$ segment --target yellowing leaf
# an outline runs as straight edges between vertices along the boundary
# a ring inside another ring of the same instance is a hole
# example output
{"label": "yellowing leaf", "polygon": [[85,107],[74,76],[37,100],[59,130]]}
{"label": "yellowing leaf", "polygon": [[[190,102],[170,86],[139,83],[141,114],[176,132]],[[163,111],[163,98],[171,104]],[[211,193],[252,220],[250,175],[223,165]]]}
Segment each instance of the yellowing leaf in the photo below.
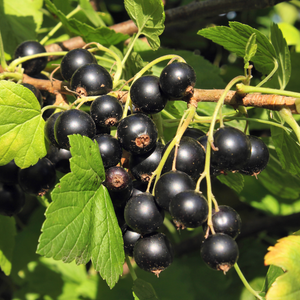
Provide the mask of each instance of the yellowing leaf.
{"label": "yellowing leaf", "polygon": [[296,300],[300,299],[300,236],[293,235],[280,239],[277,244],[273,247],[268,248],[269,252],[265,255],[265,265],[275,265],[282,268],[286,272],[278,277],[274,282],[268,291],[266,297],[267,300]]}

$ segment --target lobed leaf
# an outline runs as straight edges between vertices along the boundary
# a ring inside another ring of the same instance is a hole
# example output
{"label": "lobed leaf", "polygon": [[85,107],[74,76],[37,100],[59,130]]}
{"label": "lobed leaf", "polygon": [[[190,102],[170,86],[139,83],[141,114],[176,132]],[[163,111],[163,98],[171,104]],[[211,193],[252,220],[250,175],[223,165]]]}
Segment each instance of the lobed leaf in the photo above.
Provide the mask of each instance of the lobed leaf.
{"label": "lobed leaf", "polygon": [[123,271],[124,255],[122,234],[118,224],[110,197],[107,190],[102,184],[105,177],[105,173],[97,143],[95,143],[88,138],[77,135],[69,136],[71,146],[70,150],[72,155],[71,162],[71,172],[64,176],[52,192],[52,202],[46,212],[46,220],[42,227],[42,233],[40,237],[37,252],[42,255],[66,262],[70,262],[76,259],[76,264],[86,264],[90,259],[96,271],[99,271],[101,276],[111,288],[115,285]]}
{"label": "lobed leaf", "polygon": [[40,104],[32,92],[21,85],[7,81],[0,81],[0,161],[0,165],[5,165],[14,159],[16,164],[21,168],[26,168],[33,164],[37,163],[38,159],[44,157],[46,154],[46,149],[44,139],[44,126],[45,122],[42,117]]}
{"label": "lobed leaf", "polygon": [[139,278],[135,280],[133,284],[133,290],[135,297],[139,300],[157,300],[158,298],[151,284]]}
{"label": "lobed leaf", "polygon": [[242,175],[239,173],[232,173],[230,171],[227,175],[222,174],[216,177],[219,179],[220,183],[221,182],[229,187],[238,193],[239,193],[243,190],[244,184],[244,180],[243,175]]}

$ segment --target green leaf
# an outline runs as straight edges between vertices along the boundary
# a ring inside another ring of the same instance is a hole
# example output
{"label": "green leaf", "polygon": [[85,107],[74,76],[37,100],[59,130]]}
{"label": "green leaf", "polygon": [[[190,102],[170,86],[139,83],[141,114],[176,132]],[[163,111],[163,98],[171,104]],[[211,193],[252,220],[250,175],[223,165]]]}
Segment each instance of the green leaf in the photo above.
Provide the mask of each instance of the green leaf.
{"label": "green leaf", "polygon": [[273,24],[271,27],[271,41],[276,53],[278,63],[277,78],[279,83],[280,89],[285,89],[286,85],[287,85],[291,75],[291,63],[290,52],[285,39],[282,33],[277,24]]}
{"label": "green leaf", "polygon": [[268,291],[266,297],[267,300],[280,299],[291,300],[295,300],[300,299],[300,266],[296,262],[300,260],[300,236],[293,235],[291,236],[285,237],[279,240],[276,245],[268,248],[269,252],[265,255],[265,265],[274,265],[283,269],[285,273],[275,279],[275,281],[272,285]]}
{"label": "green leaf", "polygon": [[265,280],[262,290],[264,293],[268,293],[267,292],[270,288],[278,276],[282,275],[284,272],[281,268],[274,265],[271,265],[268,270]]}
{"label": "green leaf", "polygon": [[246,70],[249,66],[249,61],[255,56],[257,49],[256,39],[256,35],[254,32],[250,37],[246,45],[245,51],[244,62],[245,66],[244,67]]}
{"label": "green leaf", "polygon": [[225,175],[222,174],[216,177],[221,181],[219,182],[221,182],[229,187],[238,193],[239,193],[243,190],[244,184],[244,180],[243,175],[242,175],[239,173],[232,173],[230,172]]}
{"label": "green leaf", "polygon": [[105,171],[102,162],[99,150],[98,145],[88,138],[80,135],[73,135],[69,137],[71,146],[70,150],[72,155],[70,162],[71,166],[71,172],[64,176],[56,186],[51,195],[53,201],[48,208],[46,212],[46,220],[43,225],[38,247],[38,253],[47,257],[52,257],[56,260],[62,260],[69,263],[75,259],[77,264],[85,264],[91,259],[95,270],[100,272],[101,277],[104,278],[111,289],[115,285],[123,271],[124,255],[122,234],[118,224],[112,203],[107,190],[102,184],[105,177]]}
{"label": "green leaf", "polygon": [[33,93],[28,89],[21,85],[6,81],[0,81],[0,161],[0,165],[4,165],[14,159],[16,164],[22,168],[26,168],[33,164],[37,163],[38,159],[44,157],[46,154],[46,149],[44,139],[44,126],[45,122],[41,115],[41,108],[39,103]]}
{"label": "green leaf", "polygon": [[241,57],[245,57],[245,51],[247,43],[252,34],[255,33],[256,37],[257,49],[256,53],[252,60],[257,70],[264,74],[269,74],[274,67],[274,58],[276,58],[276,53],[273,46],[265,35],[264,35],[259,31],[247,25],[236,22],[229,22],[229,27],[221,26],[217,26],[203,29],[197,32],[198,34],[210,39],[214,42],[223,46],[227,50],[235,53]]}
{"label": "green leaf", "polygon": [[164,8],[163,4],[161,0],[125,0],[125,8],[129,16],[139,29],[138,35],[142,34],[146,36],[148,41],[150,45],[153,50],[157,50],[160,46],[159,34],[160,36],[164,30],[164,25],[165,17]]}
{"label": "green leaf", "polygon": [[133,284],[133,290],[136,297],[138,297],[139,300],[158,300],[155,291],[150,283],[149,283],[139,278],[135,280]]}
{"label": "green leaf", "polygon": [[88,0],[80,0],[79,2],[82,10],[85,14],[88,19],[92,22],[94,26],[98,27],[102,26],[106,26],[105,25],[101,18],[96,12],[93,8]]}
{"label": "green leaf", "polygon": [[16,227],[14,218],[9,217],[1,215],[0,216],[0,267],[6,276],[10,275],[10,274],[12,267],[12,260],[15,243]]}

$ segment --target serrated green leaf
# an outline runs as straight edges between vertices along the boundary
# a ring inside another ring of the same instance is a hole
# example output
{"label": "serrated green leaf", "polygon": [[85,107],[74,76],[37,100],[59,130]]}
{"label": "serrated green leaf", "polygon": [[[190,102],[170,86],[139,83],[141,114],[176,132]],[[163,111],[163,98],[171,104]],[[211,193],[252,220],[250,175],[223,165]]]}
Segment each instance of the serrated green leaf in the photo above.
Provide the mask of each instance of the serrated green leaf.
{"label": "serrated green leaf", "polygon": [[0,216],[0,267],[6,276],[10,275],[12,267],[12,260],[15,243],[16,227],[14,218],[9,217],[1,215]]}
{"label": "serrated green leaf", "polygon": [[245,48],[244,64],[245,64],[244,68],[247,69],[249,66],[249,62],[256,53],[257,49],[256,39],[256,35],[257,34],[253,33],[248,40],[248,41]]}
{"label": "serrated green leaf", "polygon": [[98,145],[88,138],[80,135],[69,136],[71,147],[70,149],[72,156],[70,160],[71,168],[71,172],[64,176],[52,192],[52,202],[46,212],[46,220],[43,225],[37,252],[42,255],[66,262],[70,262],[76,259],[76,264],[85,264],[91,259],[95,270],[100,272],[101,277],[104,278],[111,289],[115,285],[123,271],[124,255],[122,234],[118,224],[110,197],[107,190],[102,184],[105,177],[105,173],[99,150]]}
{"label": "serrated green leaf", "polygon": [[93,8],[88,0],[80,0],[79,2],[82,10],[85,14],[88,19],[92,22],[94,26],[98,27],[102,26],[106,26],[105,25],[100,16]]}
{"label": "serrated green leaf", "polygon": [[291,75],[291,63],[290,52],[288,47],[286,41],[283,36],[282,33],[277,24],[273,24],[271,27],[271,36],[270,36],[272,44],[274,47],[277,57],[278,64],[277,77],[279,83],[280,89],[285,89],[286,85],[287,85]]}
{"label": "serrated green leaf", "polygon": [[159,35],[161,35],[164,30],[164,25],[165,17],[164,8],[163,4],[161,0],[125,0],[125,8],[128,14],[131,19],[136,25],[138,27],[139,33],[145,35],[150,45],[153,50],[157,50],[160,45]]}
{"label": "serrated green leaf", "polygon": [[156,293],[151,284],[139,278],[135,280],[133,284],[133,289],[134,293],[139,300],[158,300]]}
{"label": "serrated green leaf", "polygon": [[224,184],[225,184],[232,189],[238,193],[239,193],[243,190],[244,184],[244,180],[243,176],[239,173],[232,173],[230,172],[225,175],[222,174],[216,177]]}
{"label": "serrated green leaf", "polygon": [[268,293],[267,292],[270,288],[278,276],[282,275],[284,272],[281,268],[274,265],[271,265],[268,270],[265,280],[262,290],[264,293]]}
{"label": "serrated green leaf", "polygon": [[274,58],[276,58],[276,54],[273,46],[270,42],[268,38],[259,31],[253,28],[248,25],[242,24],[238,22],[229,22],[229,27],[221,26],[217,26],[203,29],[197,32],[198,34],[211,40],[216,43],[222,45],[226,49],[237,54],[238,56],[243,57],[245,56],[245,51],[246,45],[251,35],[255,33],[256,37],[257,49],[256,53],[252,60],[257,70],[264,74],[269,74],[274,67]]}
{"label": "serrated green leaf", "polygon": [[299,264],[295,263],[300,260],[300,236],[293,235],[280,239],[274,247],[268,247],[269,252],[265,255],[265,265],[273,265],[277,266],[281,268],[286,272],[277,278],[269,289],[266,295],[267,300],[283,299],[288,300],[298,300],[300,297],[300,269]]}
{"label": "serrated green leaf", "polygon": [[28,89],[21,85],[6,81],[0,81],[0,161],[0,165],[5,165],[14,159],[16,164],[21,168],[26,168],[33,164],[37,163],[38,159],[44,157],[46,154],[46,149],[44,139],[44,126],[45,122],[41,115],[41,108],[39,103],[33,93]]}

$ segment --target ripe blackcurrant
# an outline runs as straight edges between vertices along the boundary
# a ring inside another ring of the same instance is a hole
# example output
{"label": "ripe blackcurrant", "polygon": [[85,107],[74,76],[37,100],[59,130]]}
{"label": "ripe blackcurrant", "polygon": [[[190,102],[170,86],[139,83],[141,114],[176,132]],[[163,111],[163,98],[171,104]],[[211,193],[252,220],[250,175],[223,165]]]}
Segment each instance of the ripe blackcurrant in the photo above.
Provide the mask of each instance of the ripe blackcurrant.
{"label": "ripe blackcurrant", "polygon": [[31,91],[35,96],[38,102],[39,102],[42,108],[43,105],[43,100],[41,92],[34,86],[30,84],[26,83],[21,83],[21,85],[22,85]]}
{"label": "ripe blackcurrant", "polygon": [[131,153],[138,154],[143,154],[149,151],[155,146],[158,133],[154,122],[146,115],[137,113],[139,114],[132,114],[121,120],[117,128],[117,135],[123,148]]}
{"label": "ripe blackcurrant", "polygon": [[154,233],[145,236],[137,241],[134,247],[134,251],[133,256],[137,265],[142,269],[146,271],[154,273],[157,276],[159,276],[160,272],[166,269],[173,261],[173,252],[172,245],[166,236],[162,233]]}
{"label": "ripe blackcurrant", "polygon": [[80,67],[90,63],[97,63],[96,59],[92,53],[85,49],[79,48],[75,49],[73,49],[68,52],[62,59],[60,66],[60,71],[62,76],[66,81],[70,81],[72,76],[76,70]]}
{"label": "ripe blackcurrant", "polygon": [[96,140],[98,144],[103,164],[104,168],[109,168],[115,166],[120,162],[122,155],[122,148],[118,140],[114,137],[108,134],[100,134],[93,137],[93,140]]}
{"label": "ripe blackcurrant", "polygon": [[110,95],[103,95],[103,96],[96,98],[92,103],[90,109],[90,114],[94,121],[97,127],[98,126],[109,127],[114,126],[121,120],[123,112],[123,107],[121,103],[117,98]]}
{"label": "ripe blackcurrant", "polygon": [[131,228],[130,229],[126,223],[122,228],[122,232],[124,245],[124,250],[126,255],[133,256],[133,252],[135,243],[140,239],[141,235],[141,234],[134,231]]}
{"label": "ripe blackcurrant", "polygon": [[248,136],[251,146],[251,153],[250,157],[246,162],[241,168],[239,172],[246,175],[253,175],[257,176],[262,170],[264,170],[268,163],[269,159],[269,151],[266,144],[259,138],[255,136],[251,135]]}
{"label": "ripe blackcurrant", "polygon": [[185,63],[181,62],[173,62],[165,67],[162,71],[159,80],[162,91],[171,99],[175,99],[177,100],[182,99],[187,96],[191,96],[193,92],[193,88],[196,82],[196,74],[193,68],[189,65]]}
{"label": "ripe blackcurrant", "polygon": [[151,233],[159,229],[163,223],[164,219],[164,214],[163,210],[159,208],[155,201],[154,197],[148,192],[147,192],[136,195],[130,198],[126,204],[124,211],[124,218],[128,226],[135,231],[139,233],[144,234]]}
{"label": "ripe blackcurrant", "polygon": [[70,164],[71,152],[68,150],[60,148],[55,147],[57,146],[50,145],[49,149],[48,149],[46,158],[48,158],[53,164],[54,165],[56,170],[62,173],[67,173],[71,171],[70,168]]}
{"label": "ripe blackcurrant", "polygon": [[54,131],[55,139],[60,148],[69,150],[70,146],[69,140],[68,136],[74,134],[78,134],[92,138],[94,137],[96,132],[96,128],[95,124],[93,120],[88,113],[81,110],[76,109],[72,109],[63,112],[57,119],[54,126]]}
{"label": "ripe blackcurrant", "polygon": [[231,127],[220,127],[214,134],[214,146],[219,149],[216,151],[212,151],[212,164],[216,166],[219,170],[224,171],[235,171],[240,169],[246,162],[249,158],[251,154],[251,145],[249,139],[243,132],[238,129]]}
{"label": "ripe blackcurrant", "polygon": [[45,157],[41,159],[36,164],[27,168],[19,170],[18,179],[20,185],[24,192],[30,194],[42,196],[49,190],[53,188],[55,184],[56,178],[56,173],[55,168],[51,161]]}
{"label": "ripe blackcurrant", "polygon": [[23,192],[18,184],[7,184],[0,182],[0,213],[1,215],[10,216],[14,215],[20,212],[25,204],[25,197],[24,192]]}
{"label": "ripe blackcurrant", "polygon": [[45,138],[50,144],[59,148],[59,146],[55,138],[54,131],[54,126],[57,119],[63,112],[62,110],[61,112],[55,113],[50,116],[45,123],[44,130]]}
{"label": "ripe blackcurrant", "polygon": [[174,222],[177,227],[182,229],[187,228],[195,228],[200,226],[207,220],[208,214],[208,207],[207,200],[203,197],[201,193],[194,190],[187,190],[177,194],[174,198],[170,201],[169,210]]}
{"label": "ripe blackcurrant", "polygon": [[155,187],[155,199],[160,207],[167,211],[169,210],[169,204],[172,199],[179,193],[186,190],[191,190],[195,189],[196,185],[194,181],[190,176],[183,172],[175,170],[177,171],[171,171],[164,174],[159,178]]}
{"label": "ripe blackcurrant", "polygon": [[205,136],[205,133],[201,130],[197,128],[187,128],[184,133],[183,136],[193,137],[191,138],[198,140],[200,137]]}
{"label": "ripe blackcurrant", "polygon": [[130,89],[130,93],[131,99],[134,105],[142,112],[146,114],[152,114],[160,112],[165,106],[167,102],[167,98],[162,92],[159,85],[159,77],[152,75],[147,75],[139,78],[133,83]]}
{"label": "ripe blackcurrant", "polygon": [[222,233],[218,233],[208,236],[203,242],[201,248],[201,256],[204,261],[210,268],[223,271],[225,273],[237,262],[239,255],[239,250],[237,244],[233,238],[228,235]]}
{"label": "ripe blackcurrant", "polygon": [[[15,51],[14,56],[15,59],[22,57],[29,56],[41,53],[45,53],[46,51],[45,47],[38,42],[36,41],[25,41],[18,46]],[[46,56],[44,57],[40,57],[28,60],[28,61],[22,63],[22,68],[24,68],[24,73],[30,75],[34,75],[39,73],[44,70],[47,64],[47,58]]]}
{"label": "ripe blackcurrant", "polygon": [[93,96],[106,94],[112,90],[112,79],[108,71],[103,67],[97,64],[91,63],[93,64],[87,64],[77,69],[73,75],[70,82],[72,90],[84,96]]}
{"label": "ripe blackcurrant", "polygon": [[14,159],[7,164],[6,165],[0,166],[0,182],[4,183],[13,184],[17,184],[18,182],[18,172],[20,168],[15,164]]}

